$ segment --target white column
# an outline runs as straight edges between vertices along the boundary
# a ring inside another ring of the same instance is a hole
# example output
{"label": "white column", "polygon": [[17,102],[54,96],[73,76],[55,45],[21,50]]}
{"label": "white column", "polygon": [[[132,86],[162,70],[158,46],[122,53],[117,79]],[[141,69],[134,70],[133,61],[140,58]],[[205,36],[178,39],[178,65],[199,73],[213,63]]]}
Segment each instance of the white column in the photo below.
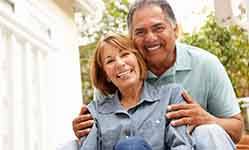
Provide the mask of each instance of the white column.
{"label": "white column", "polygon": [[45,149],[49,149],[47,146],[47,140],[49,140],[47,135],[47,124],[48,122],[46,121],[47,117],[47,106],[48,102],[47,95],[45,90],[47,89],[46,86],[46,80],[47,76],[46,65],[46,58],[45,54],[40,51],[37,51],[37,63],[38,69],[37,67],[38,73],[38,83],[39,99],[38,104],[40,111],[40,121],[41,119],[40,128],[40,140],[41,150]]}
{"label": "white column", "polygon": [[50,135],[55,136],[53,132],[54,128],[51,128],[54,124],[53,112],[47,107],[54,108],[54,101],[56,100],[50,98],[47,91],[48,83],[47,70],[48,64],[48,53],[54,51],[53,43],[41,37],[18,21],[18,18],[7,13],[0,8],[0,150],[51,150],[56,149],[51,145]]}
{"label": "white column", "polygon": [[11,37],[11,42],[9,48],[10,52],[11,50],[10,57],[11,57],[10,61],[10,68],[9,68],[11,72],[10,76],[12,81],[12,100],[12,104],[13,110],[12,108],[13,118],[13,145],[13,149],[25,150],[24,148],[25,134],[26,134],[24,130],[24,121],[26,116],[24,116],[24,102],[25,102],[23,93],[24,93],[23,85],[25,85],[25,83],[23,80],[24,76],[23,67],[23,51],[24,47],[23,43],[24,41],[12,34]]}
{"label": "white column", "polygon": [[13,109],[14,111],[13,103],[14,105],[13,97],[14,93],[13,90],[14,83],[13,79],[12,66],[12,58],[13,60],[12,53],[12,36],[11,31],[10,31],[5,27],[3,27],[3,49],[5,52],[5,57],[4,64],[5,84],[6,85],[2,84],[4,86],[6,94],[4,97],[3,101],[5,101],[5,105],[4,107],[7,113],[8,114],[5,114],[6,119],[4,124],[6,125],[6,132],[5,130],[6,135],[4,135],[4,139],[2,139],[6,142],[4,146],[5,147],[10,150],[14,150],[14,116]]}
{"label": "white column", "polygon": [[11,124],[10,123],[10,99],[8,91],[9,87],[9,83],[8,68],[8,51],[7,47],[8,35],[5,28],[1,26],[0,27],[0,42],[1,40],[0,49],[0,94],[0,139],[0,149],[11,149],[10,144],[10,132],[9,132]]}
{"label": "white column", "polygon": [[46,100],[41,100],[41,91],[42,89],[40,87],[40,69],[41,67],[39,63],[39,58],[38,53],[39,55],[39,49],[36,47],[32,47],[31,51],[32,53],[33,68],[32,77],[32,89],[34,94],[33,97],[34,98],[32,102],[31,101],[32,107],[31,105],[32,116],[31,120],[32,125],[34,128],[34,134],[32,135],[33,139],[33,148],[31,149],[42,150],[42,144],[41,144],[43,140],[42,135],[42,119],[41,117],[43,112],[41,111],[42,103],[44,101],[45,104],[47,100],[45,99]]}
{"label": "white column", "polygon": [[38,128],[40,122],[39,119],[39,109],[37,110],[37,101],[39,98],[37,95],[36,79],[35,74],[36,76],[36,69],[34,68],[38,67],[35,63],[35,54],[30,43],[26,43],[25,50],[26,48],[26,59],[25,63],[26,69],[26,77],[25,75],[26,80],[27,92],[26,90],[27,96],[27,98],[25,106],[27,107],[26,110],[25,115],[27,118],[26,122],[27,137],[28,141],[27,146],[27,150],[39,149],[39,143],[37,137],[37,136],[41,136],[37,133],[36,133],[39,128],[39,126]]}

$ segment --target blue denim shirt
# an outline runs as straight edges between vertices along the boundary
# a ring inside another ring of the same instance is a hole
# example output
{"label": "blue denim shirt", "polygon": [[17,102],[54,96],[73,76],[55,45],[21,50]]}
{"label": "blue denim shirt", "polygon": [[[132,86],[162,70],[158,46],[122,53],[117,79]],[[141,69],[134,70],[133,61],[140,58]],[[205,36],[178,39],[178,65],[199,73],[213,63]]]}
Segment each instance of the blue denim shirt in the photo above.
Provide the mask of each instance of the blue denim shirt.
{"label": "blue denim shirt", "polygon": [[[81,138],[81,142],[80,150],[97,150],[98,141],[101,140],[103,148],[103,150],[112,150],[117,141],[121,139],[136,135],[137,136],[141,136],[151,145],[153,150],[178,149],[183,150],[187,150],[192,149],[192,138],[188,135],[186,126],[173,127],[169,124],[170,120],[165,119],[165,114],[168,105],[172,103],[179,103],[183,102],[181,95],[182,88],[178,85],[174,84],[170,84],[157,88],[151,85],[146,82],[145,81],[139,103],[135,106],[131,108],[127,111],[121,106],[119,98],[117,93],[113,95],[105,97],[104,99],[100,99],[97,101],[92,101],[88,106],[90,111],[94,118],[98,120],[98,124],[96,127],[96,121],[94,126],[87,137]],[[96,139],[98,135],[99,140]]]}

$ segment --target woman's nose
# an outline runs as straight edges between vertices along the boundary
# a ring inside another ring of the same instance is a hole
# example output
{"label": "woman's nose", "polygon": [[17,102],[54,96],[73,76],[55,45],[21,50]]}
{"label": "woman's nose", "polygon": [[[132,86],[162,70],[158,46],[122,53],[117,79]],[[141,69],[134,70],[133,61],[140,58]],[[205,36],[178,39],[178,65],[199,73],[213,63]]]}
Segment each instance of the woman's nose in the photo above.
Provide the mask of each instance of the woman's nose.
{"label": "woman's nose", "polygon": [[125,64],[124,60],[120,57],[117,57],[116,60],[116,64],[119,68],[121,65],[121,67],[125,65]]}

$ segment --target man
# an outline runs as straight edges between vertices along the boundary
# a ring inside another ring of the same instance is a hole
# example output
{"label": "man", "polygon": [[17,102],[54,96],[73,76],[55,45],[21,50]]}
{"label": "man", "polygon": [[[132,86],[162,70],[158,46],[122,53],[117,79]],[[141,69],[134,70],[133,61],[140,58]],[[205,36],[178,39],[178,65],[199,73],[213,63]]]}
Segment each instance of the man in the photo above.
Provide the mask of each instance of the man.
{"label": "man", "polygon": [[[242,119],[240,112],[232,86],[223,66],[216,57],[207,52],[197,48],[182,44],[176,42],[178,32],[178,28],[174,14],[170,6],[166,0],[136,0],[131,6],[129,12],[127,22],[130,36],[133,41],[135,46],[144,57],[149,69],[148,77],[147,81],[159,88],[161,85],[174,82],[182,84],[183,86],[189,93],[183,93],[182,95],[188,104],[173,104],[168,107],[169,111],[166,115],[167,118],[172,119],[171,124],[174,126],[184,125],[197,126],[202,125],[200,129],[198,126],[195,130],[201,132],[211,130],[213,128],[205,124],[216,124],[223,128],[230,136],[235,143],[239,141],[241,136],[243,127]],[[73,128],[76,135],[79,138],[88,134],[93,124],[93,121],[85,105],[83,105],[79,116],[74,119],[73,124]]]}

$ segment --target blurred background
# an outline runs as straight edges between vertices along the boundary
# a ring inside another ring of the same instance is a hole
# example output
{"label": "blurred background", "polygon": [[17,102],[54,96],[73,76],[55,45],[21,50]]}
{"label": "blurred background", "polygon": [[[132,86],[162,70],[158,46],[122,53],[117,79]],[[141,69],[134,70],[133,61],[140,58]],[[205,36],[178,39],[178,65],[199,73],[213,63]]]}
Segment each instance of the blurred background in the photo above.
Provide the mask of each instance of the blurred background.
{"label": "blurred background", "polygon": [[[89,64],[97,41],[102,34],[111,31],[127,34],[126,18],[129,4],[133,0],[35,0],[0,0],[0,149],[7,150],[54,150],[57,146],[75,138],[72,129],[72,120],[79,112],[81,104],[91,102],[93,92],[89,76]],[[178,40],[206,49],[217,56],[226,68],[235,90],[240,104],[245,121],[247,129],[249,129],[249,28],[249,0],[190,0],[186,1],[178,0],[168,0],[172,6],[174,10],[181,28],[181,32]]]}

